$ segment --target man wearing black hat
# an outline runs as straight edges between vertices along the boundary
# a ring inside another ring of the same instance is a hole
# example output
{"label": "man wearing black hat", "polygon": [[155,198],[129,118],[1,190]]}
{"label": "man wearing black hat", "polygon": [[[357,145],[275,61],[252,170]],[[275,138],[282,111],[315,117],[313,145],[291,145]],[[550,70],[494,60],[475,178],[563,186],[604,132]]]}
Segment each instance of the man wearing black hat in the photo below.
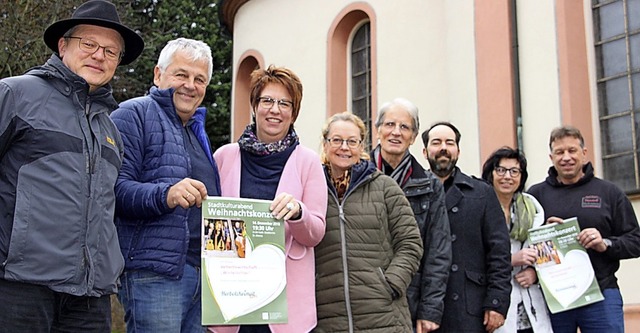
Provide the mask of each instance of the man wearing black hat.
{"label": "man wearing black hat", "polygon": [[128,64],[139,56],[144,46],[143,40],[132,30],[121,24],[115,6],[104,0],[91,0],[79,6],[71,18],[53,23],[44,33],[45,44],[55,52],[45,64],[29,71],[24,75],[0,80],[0,332],[110,332],[111,320],[110,295],[116,292],[116,283],[124,265],[113,221],[115,202],[114,187],[123,156],[123,144],[119,133],[108,114],[117,107],[109,84],[119,64]]}

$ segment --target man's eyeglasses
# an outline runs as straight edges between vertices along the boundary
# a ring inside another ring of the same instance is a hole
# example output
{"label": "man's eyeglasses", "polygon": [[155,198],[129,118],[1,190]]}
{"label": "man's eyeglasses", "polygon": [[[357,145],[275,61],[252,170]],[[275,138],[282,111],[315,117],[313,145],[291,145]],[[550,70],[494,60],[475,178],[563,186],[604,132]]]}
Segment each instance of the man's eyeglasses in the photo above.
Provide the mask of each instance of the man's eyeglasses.
{"label": "man's eyeglasses", "polygon": [[509,172],[512,177],[516,177],[520,175],[522,170],[516,167],[512,168],[506,168],[501,166],[497,166],[494,170],[495,170],[496,174],[500,176],[503,176],[507,173],[505,172]]}
{"label": "man's eyeglasses", "polygon": [[260,107],[267,109],[271,109],[276,102],[280,111],[289,111],[291,110],[293,106],[293,102],[288,100],[280,99],[280,100],[269,97],[264,96],[258,98],[259,103]]}
{"label": "man's eyeglasses", "polygon": [[404,133],[408,133],[413,132],[413,127],[403,123],[398,123],[391,121],[387,121],[389,122],[384,122],[382,125],[383,128],[389,131],[391,131],[395,130],[395,128],[399,126],[401,132]]}
{"label": "man's eyeglasses", "polygon": [[90,54],[93,54],[101,48],[103,48],[105,58],[112,61],[119,61],[124,53],[117,47],[107,47],[99,45],[97,42],[90,39],[79,37],[65,36],[65,38],[72,39],[79,39],[79,49]]}
{"label": "man's eyeglasses", "polygon": [[355,139],[343,139],[336,137],[335,138],[325,139],[325,141],[329,143],[332,147],[336,148],[341,147],[345,142],[349,148],[357,148],[363,140]]}

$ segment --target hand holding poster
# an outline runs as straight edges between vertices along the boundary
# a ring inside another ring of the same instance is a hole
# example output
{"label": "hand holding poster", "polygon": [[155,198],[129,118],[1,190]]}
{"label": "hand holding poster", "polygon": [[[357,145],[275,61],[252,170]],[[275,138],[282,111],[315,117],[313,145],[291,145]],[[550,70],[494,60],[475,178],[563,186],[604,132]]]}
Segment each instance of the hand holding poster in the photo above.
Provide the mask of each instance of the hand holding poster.
{"label": "hand holding poster", "polygon": [[551,313],[555,313],[583,306],[603,300],[588,254],[584,248],[577,239],[580,229],[576,218],[564,219],[564,223],[546,225],[529,230],[529,242],[538,252],[535,268],[548,306]]}
{"label": "hand holding poster", "polygon": [[222,325],[286,323],[288,319],[286,297],[286,276],[284,242],[284,222],[273,217],[269,209],[270,201],[235,198],[209,197],[202,204],[203,221],[202,230],[202,325]]}

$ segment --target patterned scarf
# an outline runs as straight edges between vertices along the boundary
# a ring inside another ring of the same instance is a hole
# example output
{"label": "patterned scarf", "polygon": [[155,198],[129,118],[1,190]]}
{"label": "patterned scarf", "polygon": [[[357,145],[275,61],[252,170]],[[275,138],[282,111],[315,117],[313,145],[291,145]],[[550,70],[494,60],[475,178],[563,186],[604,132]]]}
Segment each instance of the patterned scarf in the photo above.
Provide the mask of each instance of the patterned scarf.
{"label": "patterned scarf", "polygon": [[387,172],[391,170],[385,170],[390,166],[386,166],[383,160],[381,153],[381,147],[379,144],[371,153],[373,161],[378,169],[382,171],[386,175],[388,175],[396,181],[402,188],[412,174],[412,163],[411,155],[407,149],[402,159],[396,168],[391,171],[391,175]]}
{"label": "patterned scarf", "polygon": [[351,176],[351,168],[347,170],[344,174],[336,179],[331,175],[331,166],[327,163],[326,168],[327,172],[336,190],[336,193],[340,202],[345,194],[348,188],[350,182]]}
{"label": "patterned scarf", "polygon": [[512,222],[510,237],[513,239],[523,242],[528,238],[528,230],[533,226],[533,222],[536,212],[536,208],[533,202],[528,198],[524,196],[521,192],[516,192],[513,199],[514,203],[512,206],[515,213],[515,218]]}
{"label": "patterned scarf", "polygon": [[257,138],[256,131],[256,127],[255,123],[247,125],[247,126],[238,140],[238,143],[241,148],[254,154],[259,156],[272,155],[270,154],[281,152],[290,147],[298,141],[298,137],[292,126],[286,136],[281,140],[271,143],[264,143]]}

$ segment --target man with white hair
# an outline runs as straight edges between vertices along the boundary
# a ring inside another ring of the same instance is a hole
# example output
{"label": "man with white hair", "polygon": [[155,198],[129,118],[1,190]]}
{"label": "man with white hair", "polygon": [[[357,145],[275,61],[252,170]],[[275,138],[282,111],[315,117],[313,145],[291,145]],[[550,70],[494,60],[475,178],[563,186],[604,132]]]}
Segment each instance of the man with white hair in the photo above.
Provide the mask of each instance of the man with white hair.
{"label": "man with white hair", "polygon": [[418,109],[409,99],[397,98],[382,105],[376,120],[377,133],[379,145],[371,152],[371,159],[381,171],[395,180],[402,189],[410,203],[418,225],[423,243],[424,252],[418,272],[413,278],[407,292],[407,297],[414,327],[417,333],[425,333],[434,331],[439,328],[443,316],[444,300],[452,257],[450,228],[445,203],[444,187],[434,174],[424,169],[410,152],[409,148],[418,136],[420,124],[418,114]]}
{"label": "man with white hair", "polygon": [[128,332],[202,332],[200,296],[201,288],[200,259],[201,243],[201,204],[206,197],[220,194],[219,178],[204,124],[206,115],[205,107],[200,107],[212,74],[212,59],[210,47],[201,41],[179,38],[167,43],[161,52],[154,73],[154,85],[148,95],[123,102],[111,116],[122,135],[125,151],[125,158],[116,186],[116,224],[125,265],[119,297],[124,309]]}

